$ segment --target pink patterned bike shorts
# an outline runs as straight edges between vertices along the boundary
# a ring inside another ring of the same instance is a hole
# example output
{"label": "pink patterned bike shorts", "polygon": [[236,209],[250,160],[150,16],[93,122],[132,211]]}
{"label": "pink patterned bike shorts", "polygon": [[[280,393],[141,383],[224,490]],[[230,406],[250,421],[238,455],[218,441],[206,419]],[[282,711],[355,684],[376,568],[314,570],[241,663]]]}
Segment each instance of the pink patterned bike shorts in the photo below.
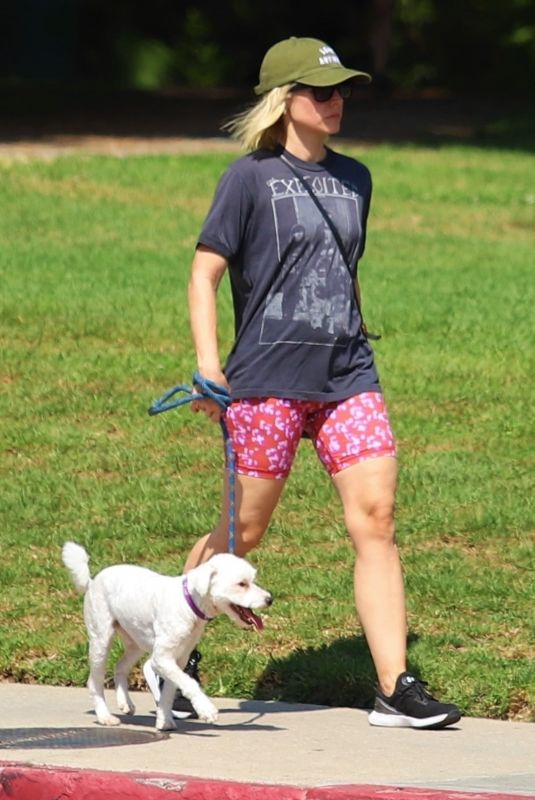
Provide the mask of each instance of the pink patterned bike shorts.
{"label": "pink patterned bike shorts", "polygon": [[341,401],[326,402],[273,398],[250,398],[233,401],[226,413],[226,424],[235,454],[237,472],[252,477],[283,479],[289,475],[296,452],[303,433],[310,438],[320,459],[331,476],[356,463],[381,456],[396,456],[396,447],[383,397],[380,392],[365,392]]}

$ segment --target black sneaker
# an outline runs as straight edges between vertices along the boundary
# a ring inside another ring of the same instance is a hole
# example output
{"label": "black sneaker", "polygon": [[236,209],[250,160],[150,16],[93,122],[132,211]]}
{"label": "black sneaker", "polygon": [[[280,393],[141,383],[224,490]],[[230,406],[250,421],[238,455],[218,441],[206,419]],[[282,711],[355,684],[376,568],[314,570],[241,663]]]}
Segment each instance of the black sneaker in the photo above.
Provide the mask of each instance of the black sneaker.
{"label": "black sneaker", "polygon": [[[197,718],[197,714],[190,701],[177,689],[175,694],[175,698],[172,707],[173,711],[188,714],[190,718]],[[202,655],[198,650],[194,649],[190,655],[187,663],[183,671],[200,684],[201,684],[199,665]]]}
{"label": "black sneaker", "polygon": [[[147,683],[156,703],[160,702],[159,701],[164,681],[153,670],[150,659],[145,662],[143,668],[143,672]],[[174,716],[180,718],[197,718],[197,715],[190,701],[177,689],[172,707]],[[196,649],[192,651],[184,670],[186,673],[200,684],[199,663],[202,657],[200,652]]]}
{"label": "black sneaker", "polygon": [[433,698],[426,688],[427,684],[407,672],[403,672],[397,679],[394,693],[389,697],[384,695],[381,690],[377,688],[374,710],[369,714],[369,723],[374,726],[393,727],[406,727],[432,729],[438,729],[456,723],[461,717],[460,711],[455,705],[442,703]]}

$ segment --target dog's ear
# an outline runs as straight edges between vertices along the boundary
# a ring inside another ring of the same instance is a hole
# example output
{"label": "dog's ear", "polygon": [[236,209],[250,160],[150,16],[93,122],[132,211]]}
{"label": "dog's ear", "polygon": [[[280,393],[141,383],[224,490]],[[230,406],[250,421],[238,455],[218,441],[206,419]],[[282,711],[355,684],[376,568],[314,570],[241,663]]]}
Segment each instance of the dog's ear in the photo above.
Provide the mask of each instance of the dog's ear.
{"label": "dog's ear", "polygon": [[217,570],[216,565],[211,558],[210,560],[189,571],[188,574],[188,579],[191,586],[202,596],[206,596],[209,592],[210,584],[213,576]]}

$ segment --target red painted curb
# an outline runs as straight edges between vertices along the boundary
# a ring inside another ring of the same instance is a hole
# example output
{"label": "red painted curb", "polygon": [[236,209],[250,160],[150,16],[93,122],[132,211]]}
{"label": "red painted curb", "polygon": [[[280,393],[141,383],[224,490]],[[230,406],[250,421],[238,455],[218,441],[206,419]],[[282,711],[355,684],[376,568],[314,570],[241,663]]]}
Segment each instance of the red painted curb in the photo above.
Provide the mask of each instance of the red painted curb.
{"label": "red painted curb", "polygon": [[397,800],[525,800],[525,796],[498,793],[455,791],[405,787],[359,785],[311,787],[300,787],[285,785],[243,783],[231,781],[201,779],[182,776],[136,772],[123,773],[36,766],[5,762],[0,764],[0,800],[114,800]]}

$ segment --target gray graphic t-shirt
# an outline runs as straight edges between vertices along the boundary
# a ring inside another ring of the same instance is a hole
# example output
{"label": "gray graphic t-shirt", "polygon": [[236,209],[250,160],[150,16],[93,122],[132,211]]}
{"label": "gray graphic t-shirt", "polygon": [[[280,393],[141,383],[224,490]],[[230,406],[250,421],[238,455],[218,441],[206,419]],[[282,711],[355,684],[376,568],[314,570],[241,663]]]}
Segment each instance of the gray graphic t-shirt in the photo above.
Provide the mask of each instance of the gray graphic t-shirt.
{"label": "gray graphic t-shirt", "polygon": [[[371,178],[368,169],[357,161],[329,150],[323,162],[302,162],[283,150],[259,151],[239,159],[230,166],[221,179],[198,242],[215,250],[228,260],[236,323],[236,339],[224,369],[234,398],[268,396],[326,401],[339,400],[364,391],[380,390],[371,348],[361,331],[361,321],[352,286],[357,263],[364,250],[366,225],[371,193]],[[355,264],[353,279],[329,225],[302,182],[307,182],[338,231],[350,264]],[[280,154],[290,161],[300,178],[293,173]]]}

